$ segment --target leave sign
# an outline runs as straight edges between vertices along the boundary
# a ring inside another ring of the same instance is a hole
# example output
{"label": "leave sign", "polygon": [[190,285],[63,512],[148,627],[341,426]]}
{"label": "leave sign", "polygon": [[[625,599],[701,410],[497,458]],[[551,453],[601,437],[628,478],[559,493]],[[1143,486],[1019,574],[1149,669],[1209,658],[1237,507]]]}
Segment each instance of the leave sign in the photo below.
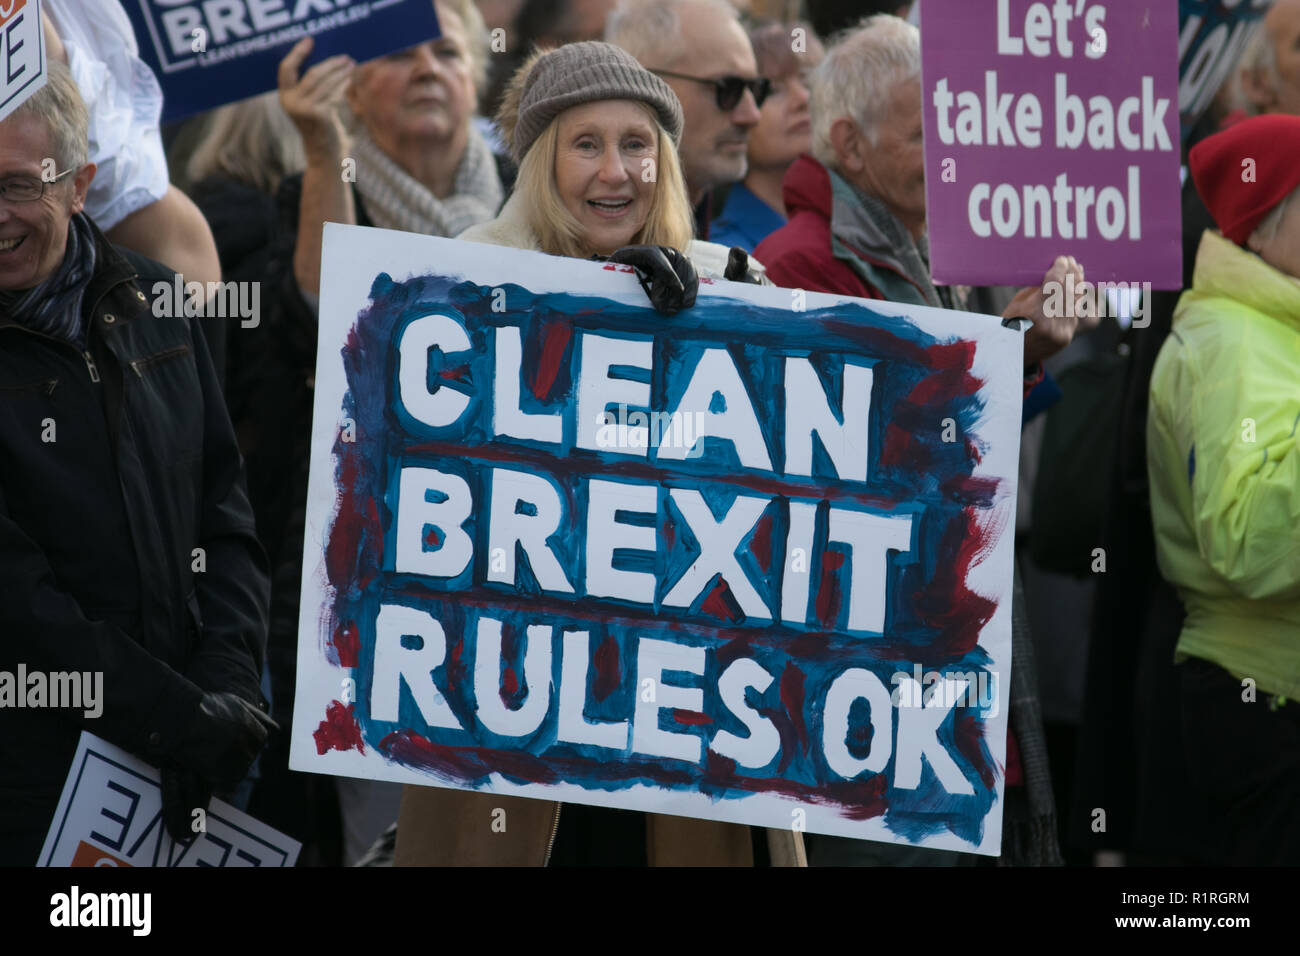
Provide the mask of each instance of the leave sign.
{"label": "leave sign", "polygon": [[9,0],[0,4],[0,100],[0,120],[4,119],[28,98],[44,86],[47,80],[47,70],[39,0]]}
{"label": "leave sign", "polygon": [[722,282],[702,282],[696,307],[668,319],[653,312],[628,268],[381,230],[327,225],[291,765],[296,769],[584,803],[998,854],[1010,652],[1012,547],[1022,380],[1021,336],[991,317]]}
{"label": "leave sign", "polygon": [[190,816],[193,836],[187,843],[177,844],[164,826],[160,772],[138,758],[88,732],[83,732],[38,862],[39,866],[92,867],[225,867],[294,866],[301,844],[214,797],[206,808],[194,808]]}
{"label": "leave sign", "polygon": [[142,59],[152,68],[164,91],[163,122],[171,122],[191,114],[276,89],[278,64],[297,41],[309,35],[316,41],[307,65],[336,54],[347,53],[359,63],[439,36],[433,5],[429,0],[123,0],[133,24]]}
{"label": "leave sign", "polygon": [[1157,288],[1181,288],[1178,68],[1178,12],[1176,0],[927,0],[922,6],[923,105],[927,210],[932,271],[936,283],[1037,285],[1057,254],[1073,255],[1085,266],[1089,280],[1148,283]]}

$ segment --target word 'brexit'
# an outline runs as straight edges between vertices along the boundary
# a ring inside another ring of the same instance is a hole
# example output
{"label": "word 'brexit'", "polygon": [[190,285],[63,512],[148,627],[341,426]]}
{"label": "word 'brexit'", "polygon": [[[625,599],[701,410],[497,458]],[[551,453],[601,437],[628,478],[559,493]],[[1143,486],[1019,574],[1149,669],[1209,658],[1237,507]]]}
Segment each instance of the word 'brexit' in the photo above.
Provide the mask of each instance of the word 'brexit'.
{"label": "word 'brexit'", "polygon": [[[805,626],[812,610],[812,584],[828,551],[837,551],[849,568],[843,584],[847,631],[883,634],[890,553],[914,550],[914,514],[873,511],[823,500],[823,489],[810,484],[780,495],[724,490],[704,476],[619,475],[610,468],[621,458],[650,458],[662,468],[697,463],[702,441],[721,442],[744,468],[773,472],[773,448],[783,460],[784,475],[806,478],[832,469],[841,481],[865,482],[872,371],[868,365],[843,364],[837,410],[809,357],[782,355],[784,419],[765,429],[729,350],[701,347],[693,367],[681,362],[680,396],[660,414],[696,422],[694,442],[659,441],[648,427],[636,440],[611,441],[606,409],[651,406],[652,386],[631,376],[637,368],[652,373],[653,342],[578,332],[569,411],[526,412],[521,405],[521,331],[507,325],[488,330],[495,357],[490,415],[478,426],[493,436],[554,446],[555,468],[513,467],[477,457],[472,446],[449,452],[415,444],[394,460],[395,478],[388,490],[397,530],[386,569],[466,586],[471,580],[563,597],[607,599],[661,609],[694,608],[721,574],[745,621]],[[473,346],[463,326],[449,315],[433,314],[408,323],[398,341],[397,398],[413,435],[429,428],[429,438],[461,437],[475,419],[471,394],[448,387],[430,368],[432,352],[442,352],[447,363]],[[770,530],[773,562],[767,569],[741,557],[762,524]],[[698,543],[698,553],[686,569],[666,557],[679,533]],[[565,457],[564,447],[599,453],[600,459]],[[828,464],[814,465],[814,435]]]}

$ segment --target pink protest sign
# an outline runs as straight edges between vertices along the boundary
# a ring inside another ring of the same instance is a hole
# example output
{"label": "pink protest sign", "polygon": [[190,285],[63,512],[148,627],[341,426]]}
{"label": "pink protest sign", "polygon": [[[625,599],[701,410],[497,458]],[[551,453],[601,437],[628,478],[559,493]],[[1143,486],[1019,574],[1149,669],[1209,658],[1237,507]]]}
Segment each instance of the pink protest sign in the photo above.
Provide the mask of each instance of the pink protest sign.
{"label": "pink protest sign", "polygon": [[928,225],[934,281],[948,284],[1037,284],[1057,254],[1073,255],[1084,265],[1090,281],[1141,283],[1157,288],[1181,287],[1178,71],[1178,12],[1176,0],[926,0],[922,7],[923,104]]}

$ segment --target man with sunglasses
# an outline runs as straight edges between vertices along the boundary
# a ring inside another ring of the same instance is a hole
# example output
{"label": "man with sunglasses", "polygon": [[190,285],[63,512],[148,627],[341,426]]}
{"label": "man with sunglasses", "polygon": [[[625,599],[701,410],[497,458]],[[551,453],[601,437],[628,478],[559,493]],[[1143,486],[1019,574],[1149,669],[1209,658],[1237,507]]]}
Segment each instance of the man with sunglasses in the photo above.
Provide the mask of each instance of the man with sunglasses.
{"label": "man with sunglasses", "polygon": [[[83,728],[162,768],[163,823],[177,839],[192,839],[195,811],[240,782],[273,726],[261,712],[260,673],[266,638],[269,590],[265,559],[256,540],[237,445],[202,334],[160,293],[177,277],[170,269],[111,245],[83,209],[96,166],[88,160],[88,112],[66,65],[51,61],[47,83],[0,123],[0,579],[5,583],[0,608],[0,866],[35,864]],[[45,689],[69,682],[99,687],[88,707],[46,697]]]}
{"label": "man with sunglasses", "polygon": [[671,86],[683,107],[684,125],[679,154],[692,205],[696,208],[697,234],[706,239],[712,191],[742,180],[746,174],[749,133],[760,121],[759,109],[769,90],[769,82],[759,76],[751,45],[734,8],[723,0],[624,0],[609,18],[605,39],[624,48]]}

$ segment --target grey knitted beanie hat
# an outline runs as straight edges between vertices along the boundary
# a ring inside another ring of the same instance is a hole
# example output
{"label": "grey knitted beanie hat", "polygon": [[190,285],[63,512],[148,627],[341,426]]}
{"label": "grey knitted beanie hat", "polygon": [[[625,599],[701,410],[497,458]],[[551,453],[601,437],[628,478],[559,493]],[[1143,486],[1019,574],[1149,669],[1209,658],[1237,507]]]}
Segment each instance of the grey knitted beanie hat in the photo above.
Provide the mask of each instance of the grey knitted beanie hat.
{"label": "grey knitted beanie hat", "polygon": [[679,143],[683,122],[681,105],[672,89],[656,75],[647,70],[633,57],[620,47],[599,41],[568,43],[538,58],[525,79],[512,140],[512,150],[516,161],[521,161],[529,148],[555,117],[568,108],[593,101],[623,99],[645,102],[656,111],[660,124],[671,137],[675,145]]}

